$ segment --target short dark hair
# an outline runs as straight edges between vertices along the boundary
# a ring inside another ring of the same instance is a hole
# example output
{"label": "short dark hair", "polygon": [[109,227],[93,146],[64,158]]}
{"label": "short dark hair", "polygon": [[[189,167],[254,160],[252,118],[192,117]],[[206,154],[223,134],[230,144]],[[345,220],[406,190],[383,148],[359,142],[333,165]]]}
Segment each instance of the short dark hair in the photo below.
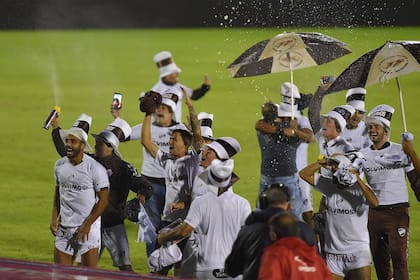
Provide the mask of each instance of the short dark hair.
{"label": "short dark hair", "polygon": [[281,212],[271,217],[269,221],[270,231],[274,232],[277,236],[277,240],[278,239],[285,237],[290,237],[299,236],[299,227],[298,222],[296,218],[293,214],[286,212]]}
{"label": "short dark hair", "polygon": [[288,189],[285,185],[277,183],[269,185],[268,184],[262,192],[261,192],[259,201],[260,203],[260,209],[264,209],[271,206],[276,205],[282,204],[290,201],[290,195]]}
{"label": "short dark hair", "polygon": [[187,147],[191,146],[192,142],[192,135],[188,132],[184,130],[180,129],[175,129],[173,132],[173,133],[178,132],[180,133],[183,140],[185,146]]}

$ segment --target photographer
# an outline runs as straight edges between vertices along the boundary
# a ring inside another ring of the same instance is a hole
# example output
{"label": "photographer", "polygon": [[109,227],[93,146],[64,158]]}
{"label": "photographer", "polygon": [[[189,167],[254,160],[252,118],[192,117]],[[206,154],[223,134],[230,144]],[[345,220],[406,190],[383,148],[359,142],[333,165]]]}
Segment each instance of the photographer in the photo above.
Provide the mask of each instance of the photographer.
{"label": "photographer", "polygon": [[291,198],[291,212],[301,219],[303,203],[302,194],[299,185],[299,178],[297,174],[296,161],[296,150],[301,140],[307,137],[306,132],[302,130],[298,127],[298,121],[291,118],[292,105],[283,102],[278,105],[268,102],[262,105],[262,112],[263,118],[256,123],[255,127],[260,147],[262,160],[261,165],[261,172],[259,193],[261,193],[266,185],[270,185],[276,183],[282,183],[288,187]]}

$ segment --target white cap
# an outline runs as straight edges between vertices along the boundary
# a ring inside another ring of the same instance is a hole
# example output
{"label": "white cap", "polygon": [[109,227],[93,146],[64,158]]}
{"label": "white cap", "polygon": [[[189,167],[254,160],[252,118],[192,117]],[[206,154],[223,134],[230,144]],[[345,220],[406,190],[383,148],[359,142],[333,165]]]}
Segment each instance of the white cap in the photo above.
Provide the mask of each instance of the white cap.
{"label": "white cap", "polygon": [[359,111],[366,112],[364,99],[365,101],[366,89],[364,88],[359,87],[357,88],[353,88],[348,90],[346,94],[346,101],[348,105],[350,105]]}
{"label": "white cap", "polygon": [[176,102],[169,98],[164,97],[163,99],[162,97],[162,104],[163,104],[171,108],[172,111],[175,115],[177,104]]}
{"label": "white cap", "polygon": [[341,131],[345,128],[348,119],[355,113],[355,109],[352,106],[348,105],[339,105],[341,106],[336,106],[333,110],[324,115],[321,116],[324,117],[329,117],[335,119],[339,123]]}
{"label": "white cap", "polygon": [[168,246],[162,246],[154,251],[152,253],[149,257],[148,260],[148,265],[150,269],[154,272],[160,271],[163,268],[175,263],[179,262],[182,258],[182,253],[180,249],[177,244],[176,245],[175,243]]}
{"label": "white cap", "polygon": [[[292,103],[287,100],[291,100],[292,94],[292,90],[293,92],[293,98],[296,99],[300,99],[301,96],[300,95],[298,87],[294,84],[289,83],[291,82],[286,82],[281,85],[280,92],[281,93],[282,101],[283,102],[291,104]],[[296,105],[296,100],[294,104]]]}
{"label": "white cap", "polygon": [[181,69],[177,67],[178,66],[174,63],[172,63],[165,66],[160,67],[159,70],[160,78],[163,78],[169,75],[176,73],[180,73],[181,71]]}
{"label": "white cap", "polygon": [[83,113],[79,117],[74,123],[70,129],[66,130],[60,130],[60,135],[64,143],[67,136],[68,135],[72,135],[76,137],[86,145],[84,150],[87,152],[92,150],[88,143],[88,135],[92,120],[92,117],[87,115]]}
{"label": "white cap", "polygon": [[162,61],[165,60],[170,59],[172,58],[172,54],[168,51],[162,51],[158,53],[153,57],[153,61],[157,64],[158,64]]}
{"label": "white cap", "polygon": [[201,132],[202,137],[214,140],[213,135],[212,127],[213,119],[213,114],[209,114],[205,112],[201,112],[197,115],[198,121],[199,119]]}
{"label": "white cap", "polygon": [[118,149],[119,143],[123,141],[128,138],[131,134],[131,128],[129,124],[124,120],[120,118],[116,118],[112,123],[108,125],[108,127],[99,134],[93,134],[91,135],[95,137],[95,139],[100,139],[105,142],[111,145],[114,151],[117,156],[121,157],[121,155]]}
{"label": "white cap", "polygon": [[222,161],[218,159],[214,159],[211,163],[208,173],[208,178],[211,184],[214,186],[221,188],[229,186],[231,181],[231,178],[234,166],[234,161],[231,159],[227,159],[229,160]]}
{"label": "white cap", "polygon": [[[281,117],[291,117],[292,115],[292,106],[289,104],[281,102],[278,106],[278,116]],[[294,105],[293,108],[295,116],[296,116],[298,111],[297,109],[297,105]]]}
{"label": "white cap", "polygon": [[220,137],[212,142],[204,145],[214,150],[216,153],[219,159],[224,160],[228,159],[232,157],[241,151],[241,148],[239,143],[235,138],[229,137]]}
{"label": "white cap", "polygon": [[371,110],[366,118],[366,123],[375,123],[383,126],[388,129],[390,129],[391,121],[393,113],[394,115],[395,110],[394,108],[390,106],[385,104],[382,104],[377,106]]}

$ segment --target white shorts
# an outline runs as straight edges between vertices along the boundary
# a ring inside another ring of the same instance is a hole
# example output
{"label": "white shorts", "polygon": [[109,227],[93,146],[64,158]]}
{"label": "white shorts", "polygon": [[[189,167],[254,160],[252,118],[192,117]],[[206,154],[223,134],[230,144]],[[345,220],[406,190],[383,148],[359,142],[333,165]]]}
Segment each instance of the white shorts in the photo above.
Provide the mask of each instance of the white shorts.
{"label": "white shorts", "polygon": [[342,254],[334,254],[326,252],[326,263],[331,272],[336,275],[340,276],[345,277],[349,271],[368,266],[372,265],[370,251],[368,250],[362,250],[356,253]]}
{"label": "white shorts", "polygon": [[303,201],[303,206],[302,213],[313,211],[313,201],[311,189],[312,187],[305,181],[299,177],[299,187],[300,185]]}
{"label": "white shorts", "polygon": [[103,244],[108,250],[113,261],[113,266],[118,267],[125,265],[131,265],[129,254],[129,247],[126,229],[124,224],[114,226],[105,228],[102,229],[102,240]]}
{"label": "white shorts", "polygon": [[[73,248],[67,245],[69,240],[73,235],[79,227],[65,227],[59,226],[57,232],[55,240],[55,248],[60,251],[66,254],[73,256],[74,252]],[[88,240],[81,243],[81,246],[76,256],[80,256],[84,254],[90,250],[94,248],[100,248],[101,238],[100,219],[97,219],[91,226],[90,231],[88,235]]]}

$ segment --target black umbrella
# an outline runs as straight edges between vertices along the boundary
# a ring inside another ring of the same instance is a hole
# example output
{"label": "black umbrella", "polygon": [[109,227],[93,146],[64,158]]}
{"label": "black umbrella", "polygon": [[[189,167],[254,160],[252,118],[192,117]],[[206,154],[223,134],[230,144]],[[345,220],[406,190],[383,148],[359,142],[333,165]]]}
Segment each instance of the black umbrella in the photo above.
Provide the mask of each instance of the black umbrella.
{"label": "black umbrella", "polygon": [[[293,83],[293,70],[300,69],[323,64],[350,53],[351,52],[346,44],[331,37],[319,33],[287,32],[275,36],[271,39],[265,40],[257,43],[243,53],[232,63],[228,67],[231,73],[234,78],[243,77],[247,77],[280,72],[290,71],[291,83]],[[292,95],[292,103],[293,101],[293,93]]]}
{"label": "black umbrella", "polygon": [[257,43],[243,53],[232,63],[228,67],[234,78],[245,77],[281,72],[299,69],[323,64],[343,56],[352,52],[345,43],[323,34],[318,33],[286,32],[275,36],[271,39],[265,40]]}
{"label": "black umbrella", "polygon": [[420,72],[420,41],[388,41],[382,46],[363,55],[347,67],[338,77],[330,87],[326,93],[330,93],[357,87],[364,87],[378,83],[383,83],[391,79],[396,78],[399,91],[400,103],[402,113],[403,125],[405,131],[407,131],[406,121],[402,93],[398,77],[413,72]]}

